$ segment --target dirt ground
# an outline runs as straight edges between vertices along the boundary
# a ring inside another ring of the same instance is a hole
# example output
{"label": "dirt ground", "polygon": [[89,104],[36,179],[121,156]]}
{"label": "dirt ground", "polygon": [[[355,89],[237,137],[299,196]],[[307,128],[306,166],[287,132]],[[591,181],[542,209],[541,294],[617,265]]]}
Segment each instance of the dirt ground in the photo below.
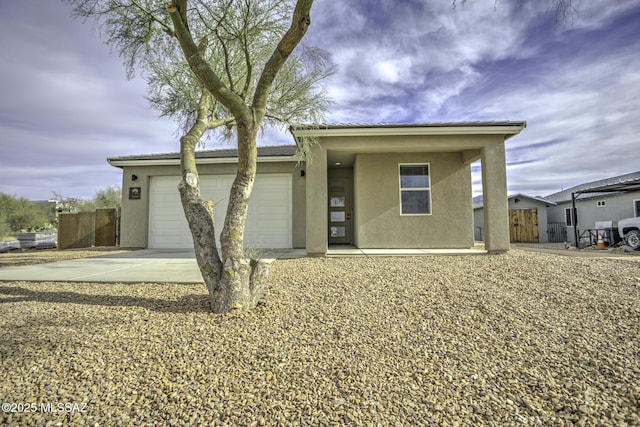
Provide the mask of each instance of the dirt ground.
{"label": "dirt ground", "polygon": [[[631,255],[624,258],[562,256],[516,248],[505,255],[469,256],[307,258],[275,261],[265,299],[253,312],[234,315],[214,315],[208,309],[206,287],[201,284],[139,283],[0,282],[0,359],[2,363],[0,394],[4,402],[0,425],[413,425],[417,426],[448,425],[640,425],[640,266]],[[88,251],[59,251],[12,254],[8,259],[24,257],[23,261],[102,255],[103,249]]]}

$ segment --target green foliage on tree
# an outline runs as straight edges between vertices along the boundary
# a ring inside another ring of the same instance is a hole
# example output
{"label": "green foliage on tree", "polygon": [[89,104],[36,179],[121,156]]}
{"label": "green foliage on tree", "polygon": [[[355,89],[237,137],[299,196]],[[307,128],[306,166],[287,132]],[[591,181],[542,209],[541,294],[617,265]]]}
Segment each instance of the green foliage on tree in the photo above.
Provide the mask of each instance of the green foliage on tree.
{"label": "green foliage on tree", "polygon": [[50,227],[49,219],[44,208],[34,203],[23,197],[18,198],[4,193],[0,193],[0,239],[14,236],[20,232],[26,232],[39,231]]}
{"label": "green foliage on tree", "polygon": [[58,211],[66,213],[91,212],[97,209],[113,208],[117,208],[121,206],[121,188],[116,186],[110,186],[97,190],[92,199],[85,199],[74,197],[65,196],[58,192],[53,192],[54,199],[58,201]]}
{"label": "green foliage on tree", "polygon": [[121,206],[122,194],[121,188],[116,186],[108,186],[108,187],[98,190],[95,194],[92,201],[96,209],[113,208],[117,208]]}

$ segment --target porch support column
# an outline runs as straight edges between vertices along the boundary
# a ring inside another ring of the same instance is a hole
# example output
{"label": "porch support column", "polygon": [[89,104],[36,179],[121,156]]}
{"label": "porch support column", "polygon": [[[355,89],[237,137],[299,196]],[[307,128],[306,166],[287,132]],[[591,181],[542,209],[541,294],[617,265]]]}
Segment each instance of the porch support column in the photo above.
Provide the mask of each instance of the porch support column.
{"label": "porch support column", "polygon": [[510,248],[508,202],[506,174],[506,162],[504,141],[497,143],[487,144],[482,150],[481,160],[482,164],[482,176],[485,234],[485,249],[490,253],[504,253]]}
{"label": "porch support column", "polygon": [[322,148],[321,144],[315,144],[311,149],[311,154],[306,166],[306,250],[308,255],[313,256],[324,256],[328,249],[328,205],[327,178],[327,154],[326,150]]}

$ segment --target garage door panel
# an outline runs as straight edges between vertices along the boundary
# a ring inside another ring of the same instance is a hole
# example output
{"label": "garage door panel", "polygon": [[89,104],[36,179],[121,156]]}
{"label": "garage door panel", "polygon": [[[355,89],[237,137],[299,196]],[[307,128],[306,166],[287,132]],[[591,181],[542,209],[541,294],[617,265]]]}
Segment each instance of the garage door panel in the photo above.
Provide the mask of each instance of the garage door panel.
{"label": "garage door panel", "polygon": [[[245,232],[245,246],[264,248],[288,248],[292,247],[291,200],[291,174],[265,174],[257,176],[250,201]],[[152,177],[150,182],[149,221],[149,248],[193,248],[193,243],[182,208],[177,187],[180,177]],[[201,194],[205,199],[214,201],[214,215],[218,244],[228,204],[228,196],[234,176],[201,176]]]}
{"label": "garage door panel", "polygon": [[288,199],[281,197],[275,197],[271,199],[267,198],[255,199],[259,203],[254,203],[252,207],[253,209],[257,209],[262,211],[266,209],[278,209],[283,211],[287,211],[285,204],[288,203]]}

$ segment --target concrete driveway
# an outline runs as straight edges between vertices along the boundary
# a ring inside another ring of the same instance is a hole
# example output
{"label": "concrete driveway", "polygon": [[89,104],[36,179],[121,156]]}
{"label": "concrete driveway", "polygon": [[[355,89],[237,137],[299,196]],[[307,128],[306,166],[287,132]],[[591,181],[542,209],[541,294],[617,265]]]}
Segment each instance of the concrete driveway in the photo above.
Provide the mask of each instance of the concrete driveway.
{"label": "concrete driveway", "polygon": [[[0,281],[24,281],[35,282],[40,281],[63,282],[150,283],[203,283],[202,277],[197,266],[194,250],[163,250],[143,249],[93,257],[24,266],[0,268]],[[384,249],[360,249],[343,246],[329,249],[327,257],[394,256],[418,256],[487,254],[484,250],[479,249],[459,250],[434,250],[420,249],[406,250]],[[305,249],[287,249],[261,250],[260,258],[298,258],[307,256]]]}
{"label": "concrete driveway", "polygon": [[[195,258],[194,251],[186,250],[155,250],[145,249],[116,254],[27,266],[11,267],[0,269],[0,281],[41,281],[86,282],[139,283],[143,282],[170,283],[203,283]],[[289,250],[287,251],[266,251],[264,257],[272,258],[300,257],[299,251]]]}

